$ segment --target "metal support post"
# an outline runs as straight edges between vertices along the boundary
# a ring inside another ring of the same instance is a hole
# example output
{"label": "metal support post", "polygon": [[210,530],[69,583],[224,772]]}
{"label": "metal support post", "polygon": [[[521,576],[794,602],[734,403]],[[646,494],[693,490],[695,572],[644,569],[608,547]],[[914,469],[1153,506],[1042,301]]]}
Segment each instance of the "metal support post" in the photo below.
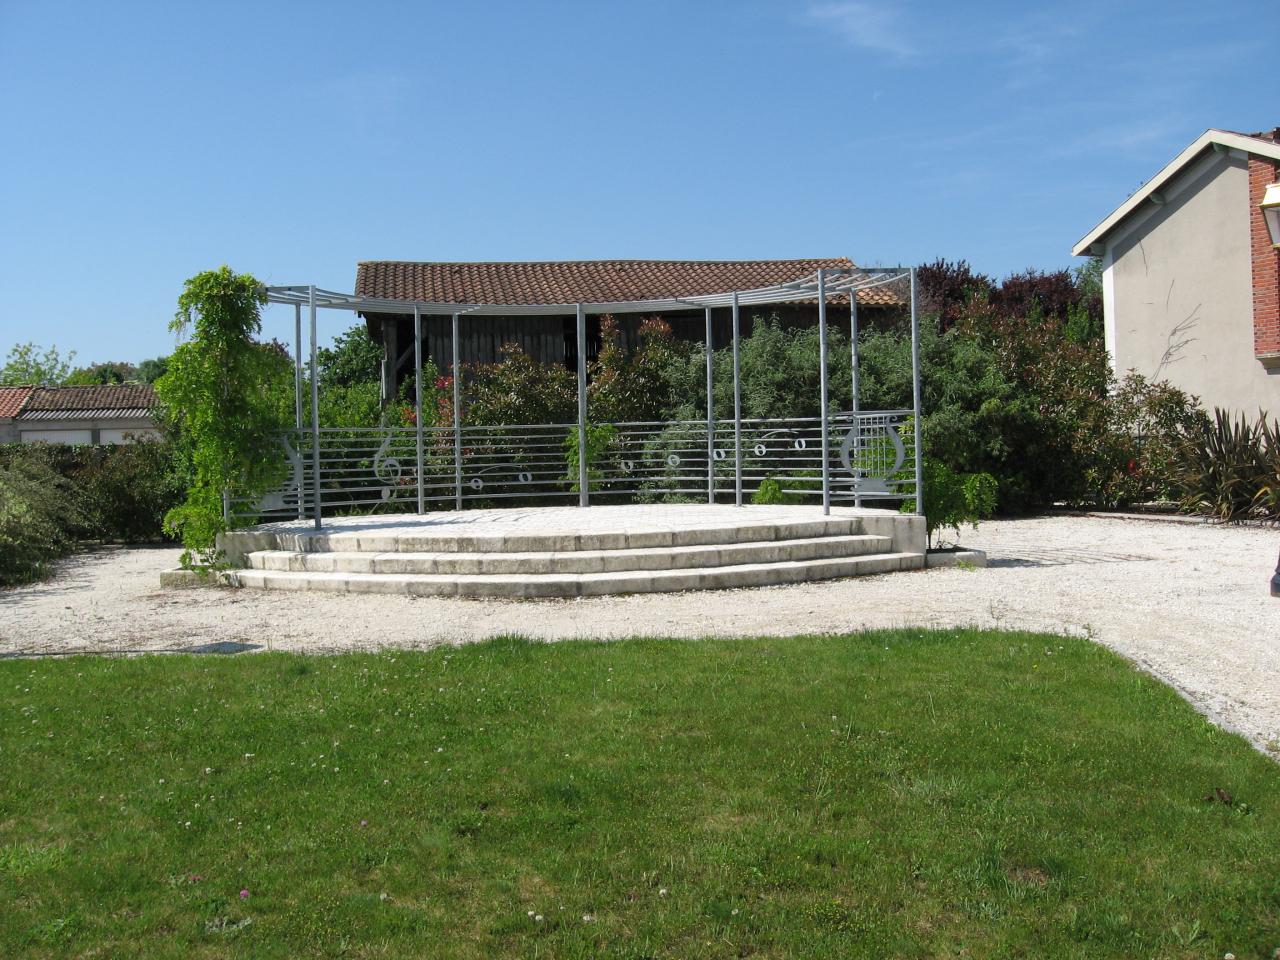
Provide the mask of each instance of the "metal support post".
{"label": "metal support post", "polygon": [[422,360],[421,351],[422,341],[421,316],[420,305],[414,304],[414,333],[415,341],[414,350],[415,372],[415,434],[417,505],[417,513],[421,514],[425,512],[424,469]]}
{"label": "metal support post", "polygon": [[829,515],[831,504],[830,469],[829,417],[828,408],[828,358],[825,271],[821,267],[817,273],[818,316],[819,326],[820,403],[822,508],[824,515]]}
{"label": "metal support post", "polygon": [[862,496],[860,492],[860,483],[861,479],[858,466],[858,459],[862,450],[860,408],[860,385],[857,301],[857,289],[849,290],[851,314],[850,323],[852,393],[852,404],[854,440],[852,447],[854,455],[852,459],[853,467],[854,499],[855,507],[862,507]]}
{"label": "metal support post", "polygon": [[302,352],[303,348],[301,303],[295,305],[295,350],[294,359],[295,403],[295,428],[300,431],[303,427],[303,408],[302,387],[303,371]]}
{"label": "metal support post", "polygon": [[316,289],[314,285],[309,285],[308,292],[310,331],[311,429],[312,436],[313,508],[315,529],[320,530],[322,526],[322,514],[320,476],[320,441],[318,408],[317,345],[317,320]]}
{"label": "metal support post", "polygon": [[735,494],[735,505],[743,506],[743,473],[741,431],[741,396],[740,373],[740,326],[738,293],[734,291],[732,298],[732,354],[734,409]]}
{"label": "metal support post", "polygon": [[919,323],[918,316],[916,267],[911,267],[910,275],[911,336],[912,342],[914,449],[916,514],[923,517],[925,510],[923,475],[921,376],[919,345]]}
{"label": "metal support post", "polygon": [[[295,394],[295,429],[300,435],[304,422],[302,388],[303,371],[302,353],[303,349],[302,326],[302,306],[298,302],[295,306],[294,378]],[[297,516],[300,521],[306,518],[305,489],[301,482],[297,491]],[[293,443],[298,445],[298,437],[294,436]]]}
{"label": "metal support post", "polygon": [[714,361],[713,340],[712,309],[708,306],[705,310],[706,332],[706,404],[707,450],[707,492],[708,504],[715,504],[715,437],[713,365]]}
{"label": "metal support post", "polygon": [[578,415],[579,506],[584,507],[589,505],[587,450],[587,430],[586,333],[585,314],[582,305],[578,303],[576,316],[577,344]]}
{"label": "metal support post", "polygon": [[455,489],[455,509],[461,511],[463,507],[461,422],[461,394],[460,390],[461,378],[459,332],[459,314],[453,313],[452,318],[451,333],[453,406],[452,417]]}

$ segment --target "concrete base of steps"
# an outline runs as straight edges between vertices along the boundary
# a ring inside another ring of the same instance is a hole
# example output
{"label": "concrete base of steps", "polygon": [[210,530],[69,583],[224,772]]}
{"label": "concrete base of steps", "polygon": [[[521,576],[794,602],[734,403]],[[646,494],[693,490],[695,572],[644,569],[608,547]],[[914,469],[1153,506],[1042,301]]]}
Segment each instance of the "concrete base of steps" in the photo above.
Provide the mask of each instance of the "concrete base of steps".
{"label": "concrete base of steps", "polygon": [[756,587],[920,569],[926,564],[923,553],[880,553],[858,556],[666,570],[632,570],[575,574],[553,573],[462,575],[458,574],[317,572],[258,569],[237,570],[227,574],[229,581],[238,586],[267,589],[438,596],[509,598],[564,598],[637,593]]}
{"label": "concrete base of steps", "polygon": [[306,521],[291,521],[228,533],[219,540],[231,565],[248,568],[227,573],[226,580],[234,585],[270,589],[476,597],[559,597],[763,586],[924,568],[926,540],[923,518],[874,509],[834,508],[828,516],[811,507],[652,504],[611,507],[474,510],[457,513],[331,518],[317,532]]}
{"label": "concrete base of steps", "polygon": [[[835,536],[866,535],[889,537],[897,551],[925,549],[924,519],[883,510],[844,509],[829,516],[815,515],[813,508],[663,505],[656,507],[593,507],[582,510],[543,507],[541,511],[476,510],[423,519],[412,516],[341,518],[326,522],[324,530],[316,531],[305,521],[278,523],[220,534],[218,544],[231,566],[247,566],[247,557],[257,551],[336,552],[494,553],[656,549],[683,546],[775,541]],[[658,513],[657,521],[644,517],[644,510]],[[505,513],[524,513],[520,518],[503,518]]]}
{"label": "concrete base of steps", "polygon": [[452,552],[356,552],[258,551],[247,556],[250,569],[277,571],[326,573],[480,575],[581,574],[633,571],[662,571],[828,559],[892,552],[892,541],[886,536],[848,535],[728,544],[708,544],[634,549],[464,553]]}

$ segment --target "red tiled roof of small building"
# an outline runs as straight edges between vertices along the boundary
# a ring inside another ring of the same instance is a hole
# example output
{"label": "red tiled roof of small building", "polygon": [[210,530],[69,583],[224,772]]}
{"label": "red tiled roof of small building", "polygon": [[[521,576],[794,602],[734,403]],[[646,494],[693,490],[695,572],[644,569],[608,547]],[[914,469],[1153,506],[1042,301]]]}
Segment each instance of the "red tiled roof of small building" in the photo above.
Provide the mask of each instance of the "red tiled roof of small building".
{"label": "red tiled roof of small building", "polygon": [[21,410],[22,414],[69,411],[97,412],[101,411],[148,410],[157,405],[153,387],[145,384],[119,384],[115,385],[104,385],[26,388],[31,393]]}
{"label": "red tiled roof of small building", "polygon": [[13,418],[18,414],[34,388],[29,386],[0,387],[0,418]]}

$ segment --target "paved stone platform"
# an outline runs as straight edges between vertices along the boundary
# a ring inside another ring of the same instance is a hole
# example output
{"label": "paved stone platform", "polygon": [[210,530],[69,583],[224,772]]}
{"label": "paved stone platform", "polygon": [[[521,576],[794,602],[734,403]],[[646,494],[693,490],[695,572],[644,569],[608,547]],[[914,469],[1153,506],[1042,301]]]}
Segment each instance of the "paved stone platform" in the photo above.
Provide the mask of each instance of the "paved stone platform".
{"label": "paved stone platform", "polygon": [[319,532],[308,520],[276,523],[227,534],[219,541],[235,570],[228,579],[239,586],[275,589],[475,596],[556,597],[772,585],[924,567],[925,535],[923,519],[886,510],[835,508],[826,517],[814,506],[657,505],[495,509],[416,515],[365,516],[327,519]]}

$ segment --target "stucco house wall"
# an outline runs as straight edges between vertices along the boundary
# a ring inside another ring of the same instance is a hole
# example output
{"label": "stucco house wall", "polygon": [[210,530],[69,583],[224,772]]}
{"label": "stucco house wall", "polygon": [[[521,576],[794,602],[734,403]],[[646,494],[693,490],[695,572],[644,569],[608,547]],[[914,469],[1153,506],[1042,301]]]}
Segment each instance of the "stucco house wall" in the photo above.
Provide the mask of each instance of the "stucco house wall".
{"label": "stucco house wall", "polygon": [[39,421],[19,424],[19,441],[25,443],[42,442],[76,444],[118,444],[140,440],[159,439],[160,435],[152,420],[104,418],[56,421]]}
{"label": "stucco house wall", "polygon": [[1259,206],[1266,184],[1276,181],[1280,167],[1280,130],[1251,134],[1211,129],[1201,136],[1078,242],[1072,252],[1102,257],[1106,345],[1118,376],[1133,371],[1153,380],[1164,380],[1198,397],[1208,408],[1219,407],[1255,415],[1260,411],[1280,416],[1280,252],[1273,248]]}
{"label": "stucco house wall", "polygon": [[1255,357],[1252,283],[1250,269],[1249,190],[1247,156],[1237,151],[1211,152],[1163,189],[1164,203],[1134,215],[1108,239],[1104,260],[1104,307],[1107,319],[1107,346],[1118,374],[1133,370],[1152,380],[1164,380],[1200,398],[1206,405],[1255,412],[1260,408],[1280,413],[1280,370],[1269,370]]}

